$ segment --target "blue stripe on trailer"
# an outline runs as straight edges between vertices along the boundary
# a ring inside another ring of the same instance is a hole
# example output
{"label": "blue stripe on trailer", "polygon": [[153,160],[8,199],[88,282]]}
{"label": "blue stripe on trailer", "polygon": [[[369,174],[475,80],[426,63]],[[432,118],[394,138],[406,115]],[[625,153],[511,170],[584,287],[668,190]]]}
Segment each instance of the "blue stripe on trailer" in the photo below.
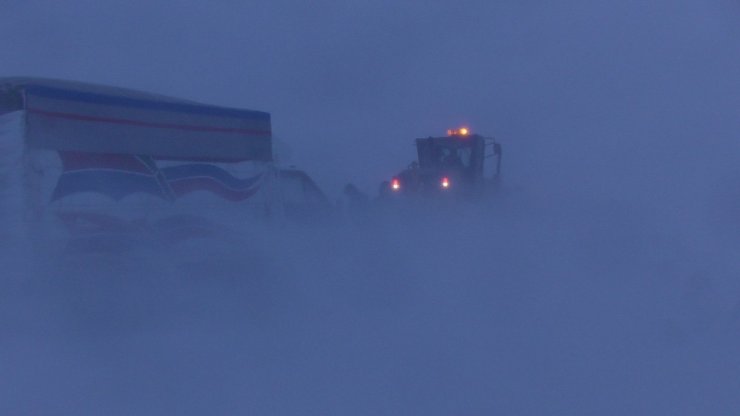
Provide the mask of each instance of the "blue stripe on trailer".
{"label": "blue stripe on trailer", "polygon": [[89,92],[77,91],[46,86],[29,84],[25,88],[27,93],[41,97],[97,104],[162,111],[172,111],[181,113],[228,117],[270,122],[270,114],[266,112],[250,110],[246,110],[197,104],[170,102],[111,95]]}

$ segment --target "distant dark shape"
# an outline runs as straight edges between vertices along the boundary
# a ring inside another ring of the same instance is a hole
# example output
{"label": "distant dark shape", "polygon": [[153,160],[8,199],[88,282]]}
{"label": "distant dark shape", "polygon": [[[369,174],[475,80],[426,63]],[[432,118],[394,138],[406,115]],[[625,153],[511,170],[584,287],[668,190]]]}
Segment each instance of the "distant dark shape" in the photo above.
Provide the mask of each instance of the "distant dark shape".
{"label": "distant dark shape", "polygon": [[333,210],[326,195],[310,177],[306,172],[293,168],[285,168],[279,170],[278,174],[284,213],[288,219],[300,221],[309,221],[324,220],[330,217]]}
{"label": "distant dark shape", "polygon": [[[381,199],[394,198],[433,198],[472,199],[488,195],[499,184],[501,159],[501,145],[492,138],[487,138],[477,134],[471,134],[467,128],[456,130],[449,130],[447,136],[422,138],[415,140],[418,159],[390,180],[381,183],[379,195]],[[494,162],[485,163],[485,159],[492,159]],[[489,164],[493,167],[486,169]]]}

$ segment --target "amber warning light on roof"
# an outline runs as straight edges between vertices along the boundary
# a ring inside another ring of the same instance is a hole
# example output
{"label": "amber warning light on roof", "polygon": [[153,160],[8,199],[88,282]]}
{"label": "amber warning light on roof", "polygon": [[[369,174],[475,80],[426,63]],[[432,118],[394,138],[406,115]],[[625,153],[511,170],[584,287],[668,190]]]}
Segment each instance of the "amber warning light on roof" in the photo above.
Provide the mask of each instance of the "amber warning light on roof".
{"label": "amber warning light on roof", "polygon": [[470,130],[466,127],[462,127],[458,129],[449,129],[447,132],[449,136],[467,136],[470,134]]}

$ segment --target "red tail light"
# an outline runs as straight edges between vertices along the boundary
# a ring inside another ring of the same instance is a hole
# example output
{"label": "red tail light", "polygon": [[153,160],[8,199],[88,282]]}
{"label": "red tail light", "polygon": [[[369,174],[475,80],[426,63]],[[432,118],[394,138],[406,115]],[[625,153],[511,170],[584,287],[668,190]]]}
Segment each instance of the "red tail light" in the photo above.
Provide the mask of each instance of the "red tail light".
{"label": "red tail light", "polygon": [[399,179],[397,178],[393,178],[391,182],[391,189],[394,191],[399,191],[401,187],[401,184]]}
{"label": "red tail light", "polygon": [[440,182],[440,186],[444,189],[445,189],[449,188],[451,184],[449,178],[447,177],[443,177]]}

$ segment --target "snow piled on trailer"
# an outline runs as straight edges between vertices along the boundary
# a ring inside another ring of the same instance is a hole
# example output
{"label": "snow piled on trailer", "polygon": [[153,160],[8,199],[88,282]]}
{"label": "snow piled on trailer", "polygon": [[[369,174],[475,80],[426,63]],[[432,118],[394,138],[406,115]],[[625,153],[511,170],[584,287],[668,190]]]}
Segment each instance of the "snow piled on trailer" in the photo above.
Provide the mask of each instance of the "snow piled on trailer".
{"label": "snow piled on trailer", "polygon": [[2,280],[0,312],[2,378],[0,390],[16,392],[0,403],[2,414],[61,412],[84,414],[304,414],[425,414],[613,415],[636,414],[729,414],[740,407],[739,389],[740,303],[738,240],[701,237],[658,213],[635,204],[606,199],[546,196],[521,190],[487,207],[461,206],[447,212],[369,216],[331,225],[243,224],[227,237],[147,248],[122,255],[84,255],[50,259],[26,258],[37,265],[34,273],[24,271],[22,283]]}

